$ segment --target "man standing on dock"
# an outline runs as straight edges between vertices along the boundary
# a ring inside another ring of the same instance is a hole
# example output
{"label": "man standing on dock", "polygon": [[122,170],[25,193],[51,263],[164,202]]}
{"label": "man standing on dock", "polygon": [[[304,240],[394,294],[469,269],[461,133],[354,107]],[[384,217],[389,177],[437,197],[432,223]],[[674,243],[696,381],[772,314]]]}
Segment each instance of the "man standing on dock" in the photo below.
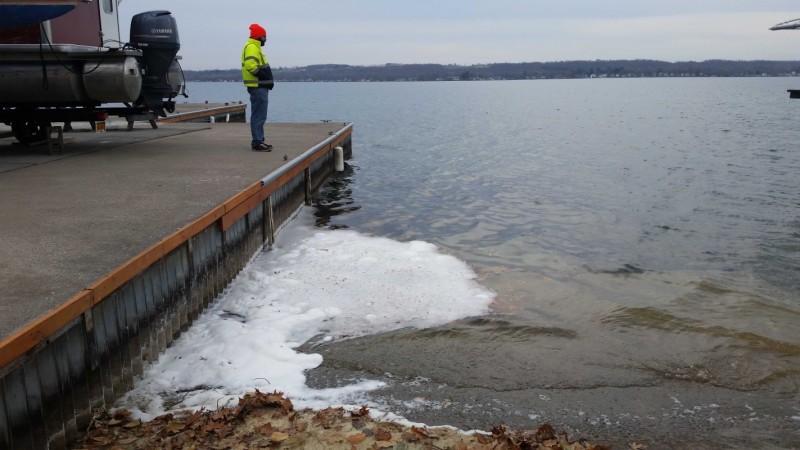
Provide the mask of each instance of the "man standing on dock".
{"label": "man standing on dock", "polygon": [[261,48],[267,43],[267,31],[258,24],[250,24],[250,37],[244,47],[242,54],[242,69],[243,81],[250,95],[251,105],[251,132],[252,138],[251,145],[252,151],[271,151],[272,145],[264,143],[264,125],[267,119],[268,99],[269,90],[273,90],[274,84],[271,68]]}

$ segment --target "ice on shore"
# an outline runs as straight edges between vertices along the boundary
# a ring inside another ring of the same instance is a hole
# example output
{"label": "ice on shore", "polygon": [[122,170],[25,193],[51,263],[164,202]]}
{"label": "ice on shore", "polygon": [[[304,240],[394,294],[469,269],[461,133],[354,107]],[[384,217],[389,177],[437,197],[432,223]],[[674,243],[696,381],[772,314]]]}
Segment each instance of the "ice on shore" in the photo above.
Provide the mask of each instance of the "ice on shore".
{"label": "ice on shore", "polygon": [[225,292],[145,373],[135,386],[118,404],[147,419],[171,410],[204,407],[212,409],[231,403],[249,390],[284,391],[298,406],[323,407],[348,403],[354,395],[381,387],[380,381],[360,380],[341,388],[317,390],[306,387],[304,371],[321,365],[321,355],[296,352],[296,348],[311,339],[327,341],[371,334],[407,327],[425,328],[441,325],[457,319],[486,313],[495,294],[475,282],[475,273],[462,261],[438,251],[434,245],[419,241],[401,243],[390,239],[367,236],[351,230],[324,230],[313,227],[312,212],[307,209],[280,233],[277,246],[271,251],[261,253],[242,271]]}

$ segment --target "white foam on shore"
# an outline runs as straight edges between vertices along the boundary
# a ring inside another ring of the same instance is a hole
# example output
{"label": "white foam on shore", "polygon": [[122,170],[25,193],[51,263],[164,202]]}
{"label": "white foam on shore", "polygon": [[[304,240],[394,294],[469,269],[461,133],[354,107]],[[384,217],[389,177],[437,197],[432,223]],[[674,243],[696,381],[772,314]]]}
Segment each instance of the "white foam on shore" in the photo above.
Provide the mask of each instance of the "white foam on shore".
{"label": "white foam on shore", "polygon": [[372,237],[348,230],[322,230],[313,227],[312,212],[307,208],[280,234],[278,245],[271,251],[261,253],[242,271],[217,302],[168,348],[118,404],[133,411],[141,418],[148,419],[172,410],[203,407],[216,409],[253,390],[285,392],[297,406],[319,408],[350,403],[358,394],[383,386],[380,382],[360,379],[342,388],[319,390],[306,387],[304,371],[319,366],[322,361],[321,355],[300,353],[294,349],[313,338],[330,340],[367,335],[408,327],[426,328],[441,325],[460,318],[485,314],[495,294],[475,282],[476,275],[465,263],[454,257],[440,253],[434,245],[419,241],[402,243],[384,238]]}

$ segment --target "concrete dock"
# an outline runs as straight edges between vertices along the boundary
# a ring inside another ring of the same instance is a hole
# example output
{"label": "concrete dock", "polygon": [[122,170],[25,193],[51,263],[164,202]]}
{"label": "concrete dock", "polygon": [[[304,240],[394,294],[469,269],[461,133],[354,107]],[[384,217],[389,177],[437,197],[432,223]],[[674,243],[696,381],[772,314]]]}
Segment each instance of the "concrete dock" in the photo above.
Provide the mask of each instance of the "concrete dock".
{"label": "concrete dock", "polygon": [[0,327],[0,449],[65,449],[88,429],[94,412],[109,408],[132,387],[134,381],[217,297],[262,246],[274,245],[278,231],[302,205],[310,205],[314,194],[352,152],[351,123],[267,124],[267,142],[275,146],[271,152],[252,152],[248,124],[227,123],[232,115],[241,115],[244,104],[189,113],[184,119],[209,123],[126,122],[120,121],[74,124],[74,131],[62,134],[58,127],[47,127],[45,145],[18,145],[8,127],[0,126]]}
{"label": "concrete dock", "polygon": [[61,154],[49,155],[46,147],[27,147],[15,144],[11,137],[0,139],[0,310],[0,341],[75,295],[155,242],[194,220],[343,128],[343,123],[293,124],[268,124],[266,128],[267,142],[275,146],[271,153],[253,152],[249,146],[249,125],[240,123],[192,124],[159,123],[159,129],[151,129],[147,123],[131,131],[110,124],[103,134],[80,128],[64,135],[68,138]]}

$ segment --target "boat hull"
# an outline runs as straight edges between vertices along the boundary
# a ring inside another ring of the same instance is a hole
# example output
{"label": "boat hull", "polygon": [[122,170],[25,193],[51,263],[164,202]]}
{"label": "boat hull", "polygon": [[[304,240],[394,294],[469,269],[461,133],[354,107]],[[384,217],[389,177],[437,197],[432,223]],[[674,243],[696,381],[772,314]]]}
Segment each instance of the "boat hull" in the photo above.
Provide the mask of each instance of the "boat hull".
{"label": "boat hull", "polygon": [[0,46],[0,107],[30,107],[132,102],[140,96],[143,84],[140,66],[141,52],[136,50],[116,51],[94,49],[90,47],[62,45],[40,50],[35,44],[14,46]]}
{"label": "boat hull", "polygon": [[53,19],[72,11],[80,1],[29,1],[27,2],[4,2],[0,3],[0,29],[8,29],[37,23]]}

